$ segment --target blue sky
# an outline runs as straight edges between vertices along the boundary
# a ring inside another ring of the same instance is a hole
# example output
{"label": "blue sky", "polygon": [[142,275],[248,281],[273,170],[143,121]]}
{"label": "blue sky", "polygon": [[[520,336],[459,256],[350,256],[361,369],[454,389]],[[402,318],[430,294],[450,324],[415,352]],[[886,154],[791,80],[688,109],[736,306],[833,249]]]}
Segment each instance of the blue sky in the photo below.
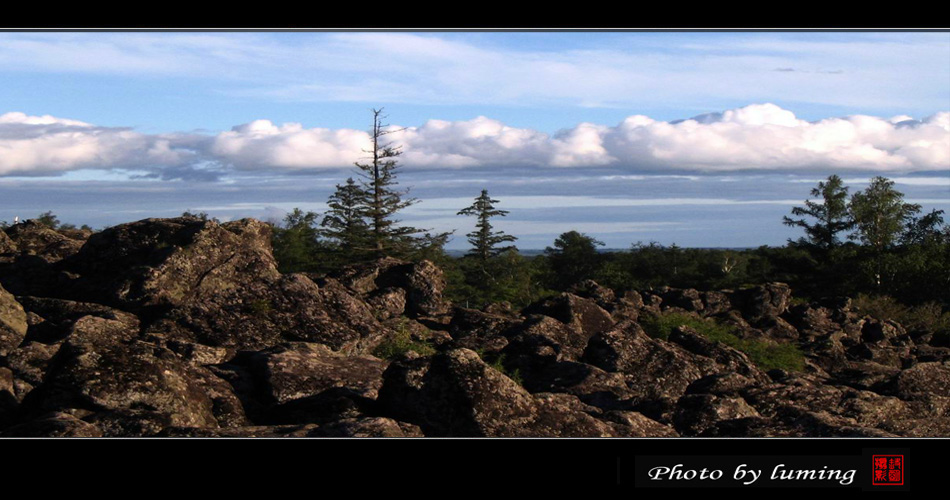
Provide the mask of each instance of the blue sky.
{"label": "blue sky", "polygon": [[779,221],[820,179],[837,172],[858,189],[874,174],[898,178],[898,188],[927,208],[950,209],[950,33],[946,32],[539,32],[300,32],[184,33],[4,32],[0,42],[0,221],[53,209],[64,220],[98,226],[200,208],[220,217],[275,217],[297,205],[321,211],[327,195],[347,177],[365,142],[371,107],[386,107],[391,124],[408,129],[392,136],[405,146],[402,180],[423,201],[404,214],[407,223],[458,232],[450,247],[463,248],[470,223],[453,215],[484,187],[512,213],[502,225],[527,249],[547,246],[559,232],[578,228],[616,247],[652,240],[689,246],[749,246],[781,243],[797,234]]}

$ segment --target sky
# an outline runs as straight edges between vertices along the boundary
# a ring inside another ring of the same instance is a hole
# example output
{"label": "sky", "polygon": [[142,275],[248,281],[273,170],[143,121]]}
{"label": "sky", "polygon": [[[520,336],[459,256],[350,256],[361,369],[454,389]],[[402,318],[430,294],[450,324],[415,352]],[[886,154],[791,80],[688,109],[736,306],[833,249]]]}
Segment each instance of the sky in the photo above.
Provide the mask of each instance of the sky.
{"label": "sky", "polygon": [[485,188],[509,214],[496,227],[518,237],[521,249],[545,248],[559,233],[576,229],[619,249],[640,241],[703,247],[780,245],[801,233],[781,224],[781,217],[808,198],[812,186],[833,173],[842,176],[853,192],[865,188],[873,175],[890,177],[910,202],[950,212],[950,32],[336,32],[0,32],[0,220],[31,217],[51,209],[62,221],[99,227],[151,217],[171,217],[186,210],[203,211],[224,220],[246,217],[277,220],[295,207],[322,212],[334,186],[355,175],[353,163],[365,156],[373,108],[385,108],[392,139],[401,149],[399,181],[419,201],[399,216],[406,225],[456,232],[448,248],[463,249],[475,221],[455,215]]}

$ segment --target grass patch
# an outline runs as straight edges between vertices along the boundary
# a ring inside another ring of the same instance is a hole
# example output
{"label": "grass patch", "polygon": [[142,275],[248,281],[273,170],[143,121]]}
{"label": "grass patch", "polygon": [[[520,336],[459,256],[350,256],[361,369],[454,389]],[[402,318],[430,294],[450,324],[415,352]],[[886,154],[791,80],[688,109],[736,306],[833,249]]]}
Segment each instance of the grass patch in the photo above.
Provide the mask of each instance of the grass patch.
{"label": "grass patch", "polygon": [[518,368],[513,371],[509,371],[504,365],[504,354],[500,354],[494,361],[489,364],[492,368],[504,374],[509,378],[516,382],[518,385],[523,386],[523,378]]}
{"label": "grass patch", "polygon": [[688,326],[708,339],[720,342],[744,353],[762,370],[781,369],[788,371],[802,371],[804,367],[804,355],[796,345],[787,343],[777,344],[751,339],[743,339],[737,336],[734,328],[711,319],[704,319],[689,315],[678,313],[667,313],[659,315],[648,315],[640,319],[640,324],[646,333],[652,337],[667,340],[674,329],[680,326]]}
{"label": "grass patch", "polygon": [[373,355],[380,358],[391,360],[398,358],[410,351],[415,352],[423,356],[434,355],[436,351],[434,347],[425,341],[413,339],[405,319],[395,328],[395,335],[385,340],[376,347],[373,351]]}
{"label": "grass patch", "polygon": [[250,303],[248,307],[251,314],[258,317],[266,316],[268,314],[273,311],[273,306],[269,300],[261,299]]}
{"label": "grass patch", "polygon": [[523,378],[520,372],[520,368],[513,371],[509,371],[504,365],[505,355],[501,354],[494,355],[486,353],[483,349],[476,349],[475,351],[478,355],[487,365],[503,374],[517,383],[518,385],[523,386]]}

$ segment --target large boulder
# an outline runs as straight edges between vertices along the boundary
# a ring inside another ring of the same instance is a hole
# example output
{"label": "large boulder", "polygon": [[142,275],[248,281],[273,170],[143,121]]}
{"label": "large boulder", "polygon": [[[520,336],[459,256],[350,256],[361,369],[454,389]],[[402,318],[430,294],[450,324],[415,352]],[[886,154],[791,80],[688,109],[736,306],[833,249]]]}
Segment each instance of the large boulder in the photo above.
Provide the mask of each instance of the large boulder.
{"label": "large boulder", "polygon": [[455,349],[427,358],[411,357],[393,362],[384,374],[384,383],[379,392],[378,401],[389,415],[419,425],[427,435],[448,436],[511,436],[537,418],[538,412],[534,398],[514,381],[485,364],[474,351],[466,349]]}
{"label": "large boulder", "polygon": [[324,343],[335,350],[346,352],[368,352],[392,332],[377,321],[369,307],[333,280],[325,280],[319,285],[302,274],[290,274],[271,280],[248,281],[239,289],[224,290],[220,293],[170,310],[149,327],[151,332],[186,341],[194,341],[215,346],[234,347],[247,350],[260,350],[289,340]]}
{"label": "large boulder", "polygon": [[0,230],[0,255],[7,254],[12,254],[18,252],[18,248],[16,244],[7,236],[6,231]]}
{"label": "large boulder", "polygon": [[616,294],[612,289],[602,286],[592,280],[584,280],[576,284],[569,288],[570,293],[577,296],[593,300],[599,306],[605,309],[610,310],[614,307],[616,299]]}
{"label": "large boulder", "polygon": [[886,385],[885,392],[905,400],[923,399],[931,396],[950,397],[950,364],[930,362],[928,363],[920,363],[896,374]]}
{"label": "large boulder", "polygon": [[405,313],[412,317],[440,316],[450,311],[450,305],[442,298],[446,283],[441,269],[431,262],[426,260],[414,263],[387,257],[373,262],[349,266],[331,276],[354,293],[361,296],[368,296],[379,290],[390,288],[399,288],[405,290]]}
{"label": "large boulder", "polygon": [[342,352],[370,350],[388,333],[388,329],[380,325],[367,305],[333,280],[325,280],[318,285],[302,274],[280,275],[272,254],[270,226],[252,218],[223,224],[197,218],[183,217],[172,219],[149,219],[113,227],[92,236],[80,252],[62,263],[62,268],[76,276],[68,290],[73,296],[135,312],[147,320],[147,332],[169,340],[254,350],[266,348],[287,340],[320,342]]}
{"label": "large boulder", "polygon": [[529,306],[522,312],[526,315],[539,314],[554,318],[563,323],[572,327],[583,339],[576,342],[582,349],[587,339],[612,327],[614,322],[610,314],[599,306],[594,300],[580,297],[569,293],[563,293],[555,297],[538,302]]}
{"label": "large boulder", "polygon": [[103,435],[99,428],[68,413],[60,412],[52,412],[31,421],[11,427],[0,432],[0,437],[102,437]]}
{"label": "large boulder", "polygon": [[507,346],[509,342],[507,337],[509,333],[518,329],[522,325],[523,320],[513,318],[507,315],[495,314],[479,310],[457,307],[454,311],[449,327],[453,347],[471,349],[482,353],[497,354]]}
{"label": "large boulder", "polygon": [[698,435],[724,421],[754,417],[760,416],[756,410],[740,397],[720,396],[709,394],[690,394],[680,398],[677,403],[677,408],[673,418],[674,425],[681,434],[691,436]]}
{"label": "large boulder", "polygon": [[23,254],[37,256],[50,263],[59,261],[78,252],[84,242],[84,238],[77,235],[68,236],[34,220],[29,220],[23,223],[14,225],[5,230],[7,238],[12,245],[0,242],[0,246],[6,246],[7,250],[0,249],[0,253],[10,253],[17,252]]}
{"label": "large boulder", "polygon": [[164,417],[169,425],[200,427],[216,427],[218,423],[214,411],[214,403],[205,390],[198,372],[202,370],[185,362],[169,350],[135,339],[137,332],[120,322],[91,316],[77,322],[73,332],[59,351],[41,386],[29,393],[22,406],[31,414],[75,408],[83,409],[91,413],[122,411],[144,411]]}
{"label": "large boulder", "polygon": [[546,392],[572,394],[585,403],[606,410],[630,408],[630,401],[637,395],[628,388],[624,376],[619,373],[605,371],[595,366],[583,363],[567,361],[557,362],[535,371],[517,372],[522,375],[524,387],[533,393]]}
{"label": "large boulder", "polygon": [[89,317],[93,317],[117,321],[125,324],[132,329],[138,329],[140,324],[139,318],[130,313],[100,304],[44,297],[20,296],[18,300],[28,314],[30,326],[28,339],[48,344],[59,342],[71,333],[77,321]]}
{"label": "large boulder", "polygon": [[701,311],[705,308],[705,304],[700,293],[694,289],[677,289],[671,288],[662,293],[663,307],[676,307],[691,312],[697,312]]}
{"label": "large boulder", "polygon": [[427,436],[606,436],[619,435],[614,427],[591,416],[586,410],[593,410],[572,395],[547,393],[532,395],[514,381],[483,362],[474,351],[466,349],[452,349],[427,358],[410,356],[392,363],[385,373],[383,386],[379,392],[379,402],[385,414],[419,425]]}
{"label": "large boulder", "polygon": [[593,337],[584,352],[582,360],[609,372],[622,372],[630,389],[640,396],[649,399],[679,398],[693,381],[726,369],[709,357],[691,352],[678,345],[649,337],[637,323],[623,323],[612,329]]}
{"label": "large boulder", "polygon": [[280,277],[271,250],[271,229],[267,224],[251,219],[222,224],[197,218],[183,217],[170,219],[149,219],[111,227],[90,237],[81,250],[64,264],[68,270],[81,276],[76,282],[77,292],[100,302],[131,310],[153,307],[170,307],[194,303],[227,291],[239,288],[248,281],[275,280]]}
{"label": "large boulder", "polygon": [[739,307],[746,318],[754,323],[771,316],[778,316],[786,312],[791,302],[791,289],[787,284],[775,282],[735,291],[730,298],[731,302]]}
{"label": "large boulder", "polygon": [[28,328],[27,315],[22,306],[15,298],[0,285],[0,357],[5,356],[11,351],[21,344],[27,333]]}
{"label": "large boulder", "polygon": [[578,359],[587,343],[588,339],[586,335],[557,320],[541,315],[528,317],[517,330],[509,331],[508,343],[502,351],[508,361],[515,365],[529,370],[557,361]]}
{"label": "large boulder", "polygon": [[281,403],[316,395],[333,388],[347,388],[365,397],[375,398],[382,383],[382,375],[387,365],[384,361],[371,356],[345,356],[330,349],[326,345],[298,342],[286,344],[253,354],[249,359],[251,368],[261,379],[261,392],[270,400],[276,403]]}

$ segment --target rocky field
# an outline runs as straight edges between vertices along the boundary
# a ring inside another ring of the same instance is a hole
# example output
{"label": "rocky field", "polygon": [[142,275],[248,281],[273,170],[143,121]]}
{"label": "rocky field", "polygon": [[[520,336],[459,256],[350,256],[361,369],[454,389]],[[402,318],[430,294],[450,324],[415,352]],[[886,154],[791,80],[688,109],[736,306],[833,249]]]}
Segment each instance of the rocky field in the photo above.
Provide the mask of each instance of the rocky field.
{"label": "rocky field", "polygon": [[[0,232],[0,436],[378,436],[660,437],[671,436],[950,436],[950,346],[945,335],[906,330],[899,324],[856,314],[845,297],[806,303],[794,300],[789,286],[779,283],[739,290],[714,292],[674,289],[628,292],[621,296],[590,281],[517,312],[501,303],[479,310],[456,307],[443,299],[444,281],[440,269],[426,261],[416,264],[390,259],[344,269],[330,276],[279,273],[271,251],[271,227],[252,219],[220,224],[195,218],[148,219],[93,233],[53,230],[30,221]],[[743,352],[709,336],[702,326],[715,322],[761,353]],[[797,358],[770,360],[771,349]],[[657,335],[658,322],[671,328]]]}

